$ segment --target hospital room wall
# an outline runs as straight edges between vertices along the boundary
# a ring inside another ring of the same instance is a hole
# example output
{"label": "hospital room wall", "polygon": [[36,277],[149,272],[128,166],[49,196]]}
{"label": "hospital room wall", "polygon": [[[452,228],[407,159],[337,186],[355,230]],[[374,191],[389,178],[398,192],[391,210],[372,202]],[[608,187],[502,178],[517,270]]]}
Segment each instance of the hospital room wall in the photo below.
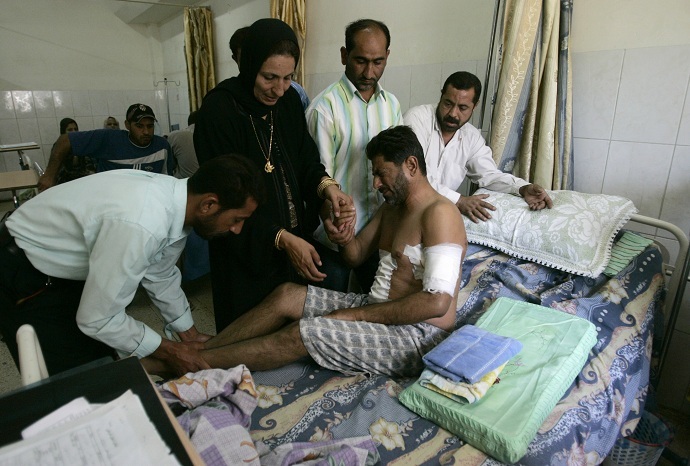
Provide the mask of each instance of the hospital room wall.
{"label": "hospital room wall", "polygon": [[[687,235],[690,231],[690,134],[690,31],[686,24],[690,14],[690,3],[685,0],[664,0],[652,4],[639,0],[579,0],[574,3],[571,43],[573,75],[573,126],[575,165],[575,189],[579,191],[622,195],[632,199],[642,214],[668,221],[680,227]],[[690,389],[690,364],[686,363],[690,350],[690,292],[686,292],[681,312],[674,332],[667,365],[660,389],[659,401],[666,405],[690,414],[690,402],[684,396]],[[652,228],[639,228],[663,244],[674,260],[678,249],[676,241]]]}
{"label": "hospital room wall", "polygon": [[[59,135],[59,120],[65,117],[75,118],[81,130],[101,128],[106,117],[110,115],[117,117],[123,129],[126,109],[131,103],[142,102],[153,107],[160,121],[158,132],[167,127],[163,88],[154,86],[155,81],[163,80],[163,55],[158,25],[127,25],[101,3],[90,0],[3,0],[0,18],[0,115],[0,145],[34,141],[41,146],[41,150],[26,151],[25,154],[45,167],[52,145]],[[8,153],[0,156],[0,171],[18,170],[17,153]]]}

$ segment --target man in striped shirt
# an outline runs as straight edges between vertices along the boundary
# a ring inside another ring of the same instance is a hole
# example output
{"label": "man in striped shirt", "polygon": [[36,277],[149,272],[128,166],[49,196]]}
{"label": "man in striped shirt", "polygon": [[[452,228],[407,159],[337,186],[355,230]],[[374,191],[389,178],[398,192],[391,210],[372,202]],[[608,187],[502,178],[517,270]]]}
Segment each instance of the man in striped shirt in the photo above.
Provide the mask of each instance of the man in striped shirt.
{"label": "man in striped shirt", "polygon": [[[361,19],[348,25],[345,32],[345,46],[341,48],[341,60],[346,69],[340,80],[330,85],[313,100],[306,112],[309,131],[319,147],[322,162],[328,173],[340,183],[342,190],[353,197],[357,213],[356,234],[366,225],[378,209],[383,200],[381,196],[372,186],[372,177],[365,151],[366,144],[383,129],[402,124],[400,104],[394,95],[383,90],[378,83],[385,69],[389,53],[390,33],[385,23],[370,19]],[[319,286],[347,292],[350,270],[337,253],[337,246],[329,241],[322,225],[315,231],[315,237],[324,247],[319,251],[323,264],[322,271],[328,276]],[[354,271],[363,292],[368,292],[378,265],[378,254],[374,254]]]}

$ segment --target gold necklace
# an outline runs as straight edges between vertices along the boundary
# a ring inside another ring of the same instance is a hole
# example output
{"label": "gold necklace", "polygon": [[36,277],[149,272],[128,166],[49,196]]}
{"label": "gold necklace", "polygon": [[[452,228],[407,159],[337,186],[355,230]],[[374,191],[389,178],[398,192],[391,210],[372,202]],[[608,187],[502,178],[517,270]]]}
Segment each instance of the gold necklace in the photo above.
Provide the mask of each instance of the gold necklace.
{"label": "gold necklace", "polygon": [[271,155],[273,134],[273,119],[272,112],[269,112],[271,116],[270,129],[270,134],[268,152],[267,156],[256,131],[255,126],[253,122],[253,118],[250,114],[250,121],[256,138],[261,151],[266,161],[264,168],[265,172],[271,173],[275,168],[270,159]]}

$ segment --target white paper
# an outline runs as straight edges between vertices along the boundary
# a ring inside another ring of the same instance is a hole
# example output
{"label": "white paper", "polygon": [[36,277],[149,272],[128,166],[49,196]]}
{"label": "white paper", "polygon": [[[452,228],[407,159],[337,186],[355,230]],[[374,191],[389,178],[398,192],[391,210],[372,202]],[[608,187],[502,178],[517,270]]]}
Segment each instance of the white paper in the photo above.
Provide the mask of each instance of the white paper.
{"label": "white paper", "polygon": [[80,397],[65,405],[48,415],[37,421],[22,431],[22,438],[27,439],[33,437],[42,432],[59,427],[66,423],[79,418],[93,411],[97,407],[102,405],[90,404],[84,397]]}
{"label": "white paper", "polygon": [[109,403],[95,409],[90,413],[61,425],[59,429],[48,430],[42,435],[20,441],[0,449],[0,466],[35,465],[75,465],[110,465],[114,466],[179,465],[177,460],[163,441],[155,427],[149,419],[138,397],[128,390],[123,395]]}

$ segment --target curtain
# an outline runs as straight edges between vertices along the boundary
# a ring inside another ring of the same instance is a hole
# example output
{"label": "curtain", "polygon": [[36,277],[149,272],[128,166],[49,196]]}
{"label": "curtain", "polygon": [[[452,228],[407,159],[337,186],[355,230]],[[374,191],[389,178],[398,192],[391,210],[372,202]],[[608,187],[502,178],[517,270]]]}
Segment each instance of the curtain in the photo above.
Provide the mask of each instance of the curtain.
{"label": "curtain", "polygon": [[500,59],[498,90],[492,119],[491,146],[496,163],[500,169],[550,189],[572,189],[573,179],[572,104],[572,76],[569,47],[569,38],[572,15],[572,0],[506,0],[503,24],[502,51]]}
{"label": "curtain", "polygon": [[211,10],[206,7],[184,7],[184,28],[185,50],[190,111],[197,110],[201,105],[202,100],[208,91],[215,87],[216,83],[215,74],[213,44],[213,19]]}
{"label": "curtain", "polygon": [[295,74],[294,80],[304,86],[305,55],[306,37],[306,0],[271,0],[270,5],[270,13],[272,18],[280,19],[289,25],[293,30],[297,37],[300,50],[300,59]]}

